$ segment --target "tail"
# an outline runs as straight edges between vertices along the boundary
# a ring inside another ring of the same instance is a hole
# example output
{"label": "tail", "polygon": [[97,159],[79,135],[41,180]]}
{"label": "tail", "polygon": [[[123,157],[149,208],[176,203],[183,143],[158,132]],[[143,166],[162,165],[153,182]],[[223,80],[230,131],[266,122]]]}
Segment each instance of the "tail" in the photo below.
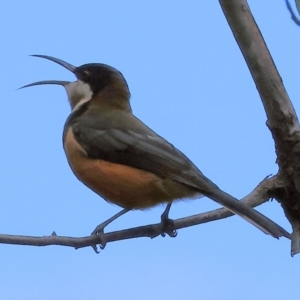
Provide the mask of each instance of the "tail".
{"label": "tail", "polygon": [[276,238],[283,236],[291,240],[291,235],[287,231],[271,220],[262,214],[255,210],[250,206],[242,202],[241,202],[214,186],[214,187],[210,189],[210,192],[205,191],[205,195],[216,202],[225,207],[232,212],[241,217],[247,221],[255,226],[266,234],[268,234]]}

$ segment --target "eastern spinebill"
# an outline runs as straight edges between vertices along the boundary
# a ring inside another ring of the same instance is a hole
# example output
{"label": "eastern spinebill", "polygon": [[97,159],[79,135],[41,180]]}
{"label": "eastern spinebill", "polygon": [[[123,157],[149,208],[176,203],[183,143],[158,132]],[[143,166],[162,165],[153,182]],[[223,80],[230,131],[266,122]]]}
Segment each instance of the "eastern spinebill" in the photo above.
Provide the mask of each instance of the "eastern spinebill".
{"label": "eastern spinebill", "polygon": [[100,63],[91,63],[76,67],[59,59],[43,55],[32,55],[50,60],[64,67],[73,73],[77,78],[76,82],[49,80],[36,82],[23,87],[47,84],[53,84],[62,85],[66,90],[72,111],[65,123],[63,133],[63,145],[70,167],[77,178],[88,187],[107,201],[122,207],[122,211],[97,227],[93,233],[100,235],[106,225],[119,216],[132,209],[145,209],[167,202],[166,216],[173,201],[188,198],[196,198],[204,195],[225,207],[234,213],[240,216],[267,234],[277,238],[281,236],[290,237],[289,233],[265,216],[255,210],[250,206],[239,201],[221,190],[210,180],[181,152],[171,144],[148,127],[132,114],[130,103],[130,92],[126,81],[121,72],[111,66]]}

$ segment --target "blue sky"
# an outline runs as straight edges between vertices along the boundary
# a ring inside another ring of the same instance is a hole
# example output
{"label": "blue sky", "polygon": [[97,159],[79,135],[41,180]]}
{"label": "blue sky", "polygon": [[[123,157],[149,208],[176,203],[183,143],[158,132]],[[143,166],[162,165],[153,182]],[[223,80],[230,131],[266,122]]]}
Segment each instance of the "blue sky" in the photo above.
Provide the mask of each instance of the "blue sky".
{"label": "blue sky", "polygon": [[[2,191],[0,215],[1,233],[38,236],[49,235],[55,230],[58,235],[75,236],[87,236],[99,223],[118,211],[118,207],[108,204],[78,181],[69,168],[63,151],[61,139],[62,129],[70,110],[64,89],[57,86],[43,86],[20,90],[15,89],[32,82],[46,79],[75,80],[71,73],[52,62],[27,56],[31,54],[44,54],[60,58],[74,65],[96,62],[108,64],[120,70],[126,78],[132,94],[131,103],[134,113],[148,125],[171,142],[188,156],[202,172],[224,190],[238,198],[245,196],[266,176],[277,172],[273,139],[265,125],[266,117],[254,84],[217,1],[90,1],[86,3],[67,0],[59,3],[24,0],[3,2],[0,13],[1,59],[1,113],[0,124],[2,141],[0,174]],[[0,245],[0,290],[2,299],[89,299],[93,297],[107,299],[268,299],[290,298],[299,293],[298,264],[300,255],[290,258],[290,242],[285,239],[276,240],[262,233],[238,217],[228,219],[180,230],[176,238],[136,239],[108,244],[106,249],[97,256],[90,247],[79,250],[56,246],[42,248],[21,246]],[[251,0],[249,4],[273,57],[296,111],[300,111],[299,96],[299,39],[300,29],[291,20],[283,1],[268,0],[262,1]],[[157,222],[164,207],[159,207],[146,211],[130,212],[109,226],[108,231]],[[171,217],[178,218],[219,207],[207,198],[178,203],[171,209]],[[258,209],[290,231],[290,226],[279,204],[274,201],[265,204]]]}

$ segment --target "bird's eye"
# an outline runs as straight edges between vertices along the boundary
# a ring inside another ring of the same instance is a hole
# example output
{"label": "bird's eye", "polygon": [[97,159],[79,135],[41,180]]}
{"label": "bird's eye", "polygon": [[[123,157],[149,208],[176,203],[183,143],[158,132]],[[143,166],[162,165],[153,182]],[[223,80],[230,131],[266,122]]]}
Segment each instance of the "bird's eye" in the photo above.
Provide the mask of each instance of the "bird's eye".
{"label": "bird's eye", "polygon": [[88,70],[84,70],[83,73],[88,76],[90,75],[90,72]]}

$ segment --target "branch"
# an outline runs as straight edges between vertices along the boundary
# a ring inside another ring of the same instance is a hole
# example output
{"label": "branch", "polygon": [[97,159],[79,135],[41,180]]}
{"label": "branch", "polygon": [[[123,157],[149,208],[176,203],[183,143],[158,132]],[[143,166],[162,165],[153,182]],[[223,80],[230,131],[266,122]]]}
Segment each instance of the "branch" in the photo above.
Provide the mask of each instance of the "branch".
{"label": "branch", "polygon": [[[5,244],[40,246],[57,245],[73,247],[76,249],[91,246],[96,250],[96,245],[100,242],[98,237],[94,235],[90,236],[77,238],[71,237],[57,236],[55,232],[50,236],[38,237],[28,236],[8,235],[0,234],[0,243]],[[112,242],[127,239],[142,237],[148,237],[153,238],[158,236],[162,233],[161,223],[157,224],[149,225],[129,229],[105,233],[105,238],[106,242]],[[281,187],[280,180],[275,176],[268,179],[264,179],[248,196],[244,197],[241,201],[253,207],[257,206],[267,201],[275,190]],[[175,229],[180,229],[229,217],[233,215],[233,214],[225,208],[222,208],[188,217],[175,220],[174,223]]]}
{"label": "branch", "polygon": [[[296,15],[293,11],[293,10],[288,0],[285,0],[287,8],[289,11],[291,15],[292,20],[299,26],[300,26],[300,21]],[[296,0],[297,9],[299,4],[297,3],[300,2]]]}
{"label": "branch", "polygon": [[295,110],[283,85],[282,80],[278,72],[257,25],[252,15],[246,0],[219,0],[221,6],[250,71],[264,106],[267,116],[267,125],[270,130],[275,143],[275,147],[277,156],[277,162],[279,166],[279,174],[278,176],[284,185],[283,189],[279,190],[275,197],[281,203],[286,215],[293,227],[292,255],[299,252],[300,218],[300,128],[298,119]]}

